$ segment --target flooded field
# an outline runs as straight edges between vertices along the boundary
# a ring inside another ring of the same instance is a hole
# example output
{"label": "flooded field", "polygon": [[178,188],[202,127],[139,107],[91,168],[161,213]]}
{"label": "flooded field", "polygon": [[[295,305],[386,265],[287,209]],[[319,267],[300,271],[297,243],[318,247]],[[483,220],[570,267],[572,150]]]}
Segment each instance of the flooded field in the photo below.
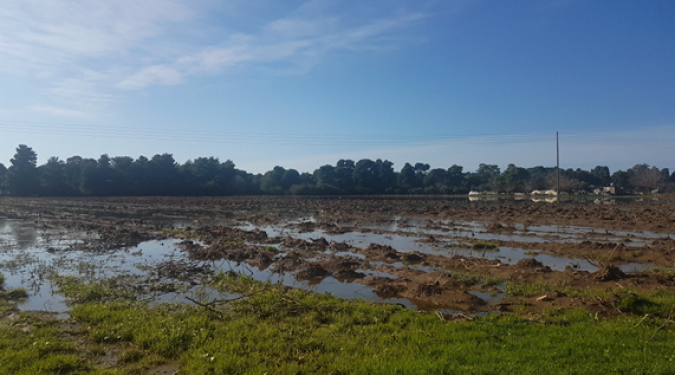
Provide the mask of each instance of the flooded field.
{"label": "flooded field", "polygon": [[91,281],[114,279],[152,302],[208,300],[237,297],[213,290],[206,282],[216,274],[231,273],[296,288],[418,309],[479,314],[511,311],[512,306],[527,304],[533,309],[557,306],[562,308],[580,306],[601,312],[606,306],[598,299],[570,297],[560,292],[531,296],[512,292],[520,286],[542,283],[578,288],[659,290],[675,288],[673,268],[675,264],[675,204],[669,201],[616,201],[609,205],[583,201],[555,203],[518,201],[471,201],[467,199],[381,198],[302,198],[239,197],[220,198],[0,199],[0,269],[8,288],[25,288],[28,297],[18,306],[23,310],[67,313],[68,303],[52,284],[55,276],[75,275]]}

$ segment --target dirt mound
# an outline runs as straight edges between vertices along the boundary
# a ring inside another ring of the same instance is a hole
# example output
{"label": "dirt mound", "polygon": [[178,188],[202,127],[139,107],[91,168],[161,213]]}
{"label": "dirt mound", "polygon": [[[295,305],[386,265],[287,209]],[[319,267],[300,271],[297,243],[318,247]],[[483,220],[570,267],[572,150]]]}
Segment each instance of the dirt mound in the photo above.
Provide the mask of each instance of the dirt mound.
{"label": "dirt mound", "polygon": [[306,262],[302,259],[289,257],[285,257],[285,258],[277,260],[271,268],[272,272],[277,273],[291,272],[303,268]]}
{"label": "dirt mound", "polygon": [[434,296],[439,295],[443,292],[443,288],[441,287],[440,283],[437,282],[432,284],[416,284],[409,289],[410,294],[417,298],[433,297]]}
{"label": "dirt mound", "polygon": [[534,268],[543,267],[544,265],[539,261],[533,258],[525,258],[516,263],[518,267],[529,268]]}
{"label": "dirt mound", "polygon": [[314,246],[315,245],[324,247],[328,247],[329,245],[328,241],[324,238],[322,237],[318,239],[314,239],[310,238]]}
{"label": "dirt mound", "polygon": [[363,265],[363,261],[359,259],[347,258],[334,258],[328,261],[322,262],[321,261],[321,265],[326,269],[334,271],[351,270],[359,267]]}
{"label": "dirt mound", "polygon": [[333,277],[340,280],[351,279],[360,279],[365,278],[366,275],[363,273],[351,270],[341,270],[339,271],[333,272],[332,277]]}
{"label": "dirt mound", "polygon": [[595,272],[591,274],[596,280],[603,281],[611,281],[625,279],[627,276],[621,269],[615,266],[607,266],[605,267],[601,267]]}
{"label": "dirt mound", "polygon": [[332,226],[330,227],[324,227],[322,228],[326,234],[333,235],[338,235],[352,232],[355,230],[352,228],[340,226]]}
{"label": "dirt mound", "polygon": [[311,239],[311,241],[307,241],[302,239],[296,239],[289,237],[283,239],[282,245],[289,249],[309,250],[318,251],[322,251],[329,246],[328,242],[324,238],[316,239]]}
{"label": "dirt mound", "polygon": [[395,252],[395,251],[391,246],[387,245],[382,245],[374,243],[371,243],[365,250],[369,251],[373,251],[390,252]]}
{"label": "dirt mound", "polygon": [[402,260],[405,262],[411,263],[416,262],[420,262],[425,259],[420,255],[422,254],[414,253],[407,253],[402,255]]}
{"label": "dirt mound", "polygon": [[388,284],[381,284],[377,285],[373,288],[373,292],[377,295],[382,298],[391,298],[399,295],[399,294],[407,289],[406,285]]}
{"label": "dirt mound", "polygon": [[527,268],[535,272],[550,272],[552,271],[550,267],[544,265],[539,261],[533,258],[527,258],[520,260],[517,264],[517,266],[523,268]]}
{"label": "dirt mound", "polygon": [[400,256],[397,252],[393,251],[392,251],[384,254],[384,258],[388,260],[400,260],[401,257]]}
{"label": "dirt mound", "polygon": [[197,251],[198,251],[204,247],[190,240],[185,240],[175,244],[178,248],[188,252]]}
{"label": "dirt mound", "polygon": [[303,279],[322,278],[330,275],[330,272],[325,269],[320,265],[316,264],[307,264],[296,274],[296,278]]}
{"label": "dirt mound", "polygon": [[344,242],[333,242],[331,245],[331,249],[335,251],[350,251],[354,247],[350,245],[343,241]]}

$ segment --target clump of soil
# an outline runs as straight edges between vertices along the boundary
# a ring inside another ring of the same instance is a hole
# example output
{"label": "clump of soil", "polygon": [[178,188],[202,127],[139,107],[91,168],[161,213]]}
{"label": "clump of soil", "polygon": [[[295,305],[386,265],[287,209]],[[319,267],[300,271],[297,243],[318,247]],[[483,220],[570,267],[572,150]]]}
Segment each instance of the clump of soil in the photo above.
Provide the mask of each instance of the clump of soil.
{"label": "clump of soil", "polygon": [[491,223],[486,226],[486,230],[489,232],[495,232],[510,231],[514,231],[517,229],[511,225],[504,225],[498,222],[494,222],[492,223]]}
{"label": "clump of soil", "polygon": [[537,260],[533,258],[527,258],[520,260],[516,265],[519,267],[532,269],[537,272],[550,272],[552,271],[550,267],[546,266],[545,266],[540,262]]}
{"label": "clump of soil", "polygon": [[185,240],[175,244],[178,248],[188,252],[195,252],[200,250],[204,247],[190,240]]}
{"label": "clump of soil", "polygon": [[334,272],[333,272],[332,276],[337,279],[341,280],[350,279],[360,279],[365,278],[366,275],[364,273],[355,271],[353,270],[342,270]]}
{"label": "clump of soil", "polygon": [[543,265],[542,263],[537,260],[533,258],[526,258],[517,262],[517,266],[527,268],[533,268],[542,267]]}
{"label": "clump of soil", "polygon": [[434,296],[439,295],[443,292],[443,288],[441,287],[440,283],[437,282],[432,284],[415,284],[411,287],[409,291],[414,297],[419,298],[433,297]]}
{"label": "clump of soil", "polygon": [[374,243],[372,243],[364,250],[369,251],[390,252],[395,251],[391,246],[387,245],[382,245]]}
{"label": "clump of soil", "polygon": [[373,292],[382,298],[390,298],[398,296],[398,295],[403,292],[408,288],[404,285],[396,284],[380,284],[373,287]]}
{"label": "clump of soil", "polygon": [[402,259],[404,262],[411,263],[420,262],[424,260],[423,256],[421,254],[417,253],[406,253],[402,255]]}
{"label": "clump of soil", "polygon": [[295,276],[300,279],[305,279],[322,278],[332,274],[320,265],[312,263],[307,263]]}
{"label": "clump of soil", "polygon": [[395,251],[390,251],[392,252],[388,252],[383,255],[386,260],[400,260],[400,258],[399,254]]}
{"label": "clump of soil", "polygon": [[609,266],[601,267],[595,272],[591,275],[596,279],[600,281],[612,281],[624,279],[628,276],[621,270],[621,269],[615,266]]}

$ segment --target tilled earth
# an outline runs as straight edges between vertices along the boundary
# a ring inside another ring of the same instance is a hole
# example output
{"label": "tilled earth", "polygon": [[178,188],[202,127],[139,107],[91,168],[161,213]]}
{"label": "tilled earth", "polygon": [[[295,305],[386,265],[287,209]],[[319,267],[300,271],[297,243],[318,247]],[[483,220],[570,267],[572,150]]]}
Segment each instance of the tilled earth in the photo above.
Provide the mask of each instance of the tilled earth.
{"label": "tilled earth", "polygon": [[[133,198],[79,198],[75,199],[19,198],[0,198],[0,227],[11,227],[0,238],[0,248],[21,256],[22,242],[50,254],[121,254],[150,241],[172,241],[180,250],[180,255],[146,267],[155,276],[153,290],[176,290],[162,280],[196,286],[225,263],[250,266],[257,278],[293,279],[293,286],[323,291],[328,280],[334,288],[369,290],[382,302],[399,303],[425,310],[452,310],[472,313],[498,311],[533,311],[553,307],[565,308],[580,307],[608,316],[620,314],[613,303],[628,291],[674,290],[675,286],[675,239],[675,201],[665,198],[654,200],[576,201],[556,203],[504,200],[472,203],[465,198],[357,198],[237,197],[219,198],[141,197]],[[547,284],[547,293],[523,298],[504,290],[506,285],[530,285]],[[603,297],[568,296],[563,290],[609,290]],[[58,240],[48,237],[61,232]]]}

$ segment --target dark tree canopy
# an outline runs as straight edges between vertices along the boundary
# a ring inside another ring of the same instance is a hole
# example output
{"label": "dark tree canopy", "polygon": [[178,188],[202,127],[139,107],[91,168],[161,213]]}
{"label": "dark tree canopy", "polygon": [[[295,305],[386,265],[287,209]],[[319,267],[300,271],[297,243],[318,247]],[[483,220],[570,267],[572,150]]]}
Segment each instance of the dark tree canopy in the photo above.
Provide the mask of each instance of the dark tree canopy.
{"label": "dark tree canopy", "polygon": [[22,144],[17,147],[15,156],[11,159],[11,164],[7,174],[7,183],[11,193],[17,195],[33,195],[38,193],[39,189],[39,176],[37,168],[37,154],[29,147]]}
{"label": "dark tree canopy", "polygon": [[[92,196],[171,195],[216,196],[237,194],[304,195],[373,194],[466,194],[472,191],[507,193],[528,193],[534,190],[551,189],[557,186],[557,168],[540,166],[525,169],[510,163],[503,172],[498,165],[481,163],[475,172],[466,172],[463,167],[455,164],[448,168],[434,168],[423,162],[407,163],[397,172],[392,161],[364,159],[356,161],[341,159],[334,165],[322,165],[309,174],[278,166],[263,174],[252,174],[236,168],[231,159],[223,162],[214,157],[200,157],[180,164],[168,153],[147,157],[111,156],[104,154],[97,159],[72,156],[63,161],[56,157],[49,158],[46,163],[38,167],[36,153],[27,145],[19,145],[9,167],[0,164],[0,193],[19,195],[68,196],[88,195]],[[628,170],[611,173],[607,166],[598,166],[588,171],[579,168],[560,170],[560,191],[571,193],[601,191],[601,187],[614,186],[620,193],[646,193],[658,191],[675,191],[675,176],[666,168],[661,169],[644,164],[638,164]]]}

